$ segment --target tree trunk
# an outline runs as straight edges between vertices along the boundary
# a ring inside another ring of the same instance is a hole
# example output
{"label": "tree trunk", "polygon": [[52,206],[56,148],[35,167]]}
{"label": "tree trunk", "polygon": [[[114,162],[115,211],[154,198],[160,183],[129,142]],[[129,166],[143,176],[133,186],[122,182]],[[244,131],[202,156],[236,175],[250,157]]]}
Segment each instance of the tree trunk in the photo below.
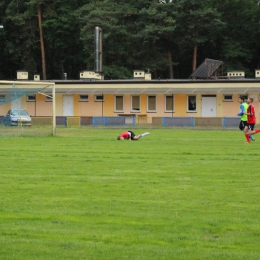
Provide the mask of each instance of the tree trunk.
{"label": "tree trunk", "polygon": [[42,63],[42,68],[43,80],[46,80],[46,70],[45,57],[45,53],[43,37],[42,24],[42,20],[41,9],[39,5],[38,8],[38,20],[39,24],[40,38],[41,49]]}
{"label": "tree trunk", "polygon": [[197,66],[197,45],[195,45],[193,49],[193,61],[192,68],[192,72],[196,70]]}
{"label": "tree trunk", "polygon": [[64,74],[65,76],[64,72],[65,73],[64,67],[64,63],[62,61],[61,66],[61,73],[62,71],[61,79],[65,79]]}
{"label": "tree trunk", "polygon": [[154,78],[153,76],[154,79],[158,79],[157,69],[154,69],[153,74]]}
{"label": "tree trunk", "polygon": [[170,50],[168,50],[168,54],[169,66],[169,78],[172,79],[174,78],[174,75],[172,61],[172,54]]}

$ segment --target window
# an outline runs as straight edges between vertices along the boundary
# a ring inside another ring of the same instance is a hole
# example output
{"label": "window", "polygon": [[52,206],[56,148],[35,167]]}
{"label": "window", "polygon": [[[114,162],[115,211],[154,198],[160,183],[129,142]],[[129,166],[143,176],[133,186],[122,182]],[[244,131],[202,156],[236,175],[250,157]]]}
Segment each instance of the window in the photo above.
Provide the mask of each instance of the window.
{"label": "window", "polygon": [[88,102],[88,95],[79,95],[79,101],[82,102]]}
{"label": "window", "polygon": [[4,103],[6,101],[5,96],[6,95],[0,95],[0,103]]}
{"label": "window", "polygon": [[149,112],[156,112],[156,96],[152,96],[148,95],[147,110]]}
{"label": "window", "polygon": [[188,96],[187,104],[187,108],[188,112],[196,112],[196,96]]}
{"label": "window", "polygon": [[223,95],[223,101],[228,102],[232,102],[233,100],[233,95]]}
{"label": "window", "polygon": [[123,96],[115,96],[115,111],[118,112],[123,112],[124,108],[123,110]]}
{"label": "window", "polygon": [[167,95],[169,96],[165,96],[165,112],[173,112],[174,110],[174,96],[172,95]]}
{"label": "window", "polygon": [[46,95],[46,100],[44,101],[48,102],[52,102],[52,95],[48,95],[47,97]]}
{"label": "window", "polygon": [[27,95],[27,102],[35,102],[36,100],[36,96],[34,95]]}
{"label": "window", "polygon": [[134,112],[140,112],[140,96],[132,96],[131,103],[131,111]]}
{"label": "window", "polygon": [[104,95],[95,95],[95,101],[98,102],[103,102],[104,100]]}

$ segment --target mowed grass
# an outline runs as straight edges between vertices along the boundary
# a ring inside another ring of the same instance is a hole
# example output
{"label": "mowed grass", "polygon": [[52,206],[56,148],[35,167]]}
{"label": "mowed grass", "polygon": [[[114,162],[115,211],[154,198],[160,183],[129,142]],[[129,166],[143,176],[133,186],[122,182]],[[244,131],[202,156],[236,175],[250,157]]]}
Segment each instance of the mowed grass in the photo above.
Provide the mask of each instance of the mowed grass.
{"label": "mowed grass", "polygon": [[[56,137],[12,137],[0,138],[1,153],[0,210],[0,260],[43,259],[89,259],[122,260],[181,259],[186,260],[205,259],[260,260],[260,208],[259,204],[260,182],[260,135],[255,135],[256,141],[251,144],[247,144],[243,135],[239,130],[229,131],[154,129],[149,130],[151,135],[136,141],[117,141],[116,136],[124,129],[58,129]],[[147,130],[134,129],[135,134],[139,134]]]}

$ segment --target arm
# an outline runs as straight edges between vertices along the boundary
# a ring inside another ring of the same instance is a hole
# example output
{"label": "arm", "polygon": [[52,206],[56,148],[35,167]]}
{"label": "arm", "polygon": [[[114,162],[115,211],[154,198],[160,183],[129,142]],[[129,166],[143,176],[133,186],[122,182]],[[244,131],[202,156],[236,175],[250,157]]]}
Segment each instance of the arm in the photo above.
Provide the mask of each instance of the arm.
{"label": "arm", "polygon": [[241,116],[245,113],[244,108],[244,107],[241,103],[240,108],[240,112],[236,115]]}
{"label": "arm", "polygon": [[248,110],[249,110],[249,113],[247,113],[248,111],[244,113],[246,115],[252,116],[253,115],[252,106],[250,105]]}

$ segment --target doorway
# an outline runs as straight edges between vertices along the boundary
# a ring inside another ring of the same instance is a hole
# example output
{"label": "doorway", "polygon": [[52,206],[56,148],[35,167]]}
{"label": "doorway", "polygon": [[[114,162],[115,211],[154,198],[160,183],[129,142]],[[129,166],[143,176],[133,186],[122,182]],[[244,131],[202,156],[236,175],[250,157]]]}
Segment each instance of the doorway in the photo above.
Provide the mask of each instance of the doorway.
{"label": "doorway", "polygon": [[216,117],[216,96],[214,95],[202,95],[202,117]]}
{"label": "doorway", "polygon": [[73,116],[74,114],[74,107],[73,96],[71,95],[64,95],[63,98],[63,116]]}

